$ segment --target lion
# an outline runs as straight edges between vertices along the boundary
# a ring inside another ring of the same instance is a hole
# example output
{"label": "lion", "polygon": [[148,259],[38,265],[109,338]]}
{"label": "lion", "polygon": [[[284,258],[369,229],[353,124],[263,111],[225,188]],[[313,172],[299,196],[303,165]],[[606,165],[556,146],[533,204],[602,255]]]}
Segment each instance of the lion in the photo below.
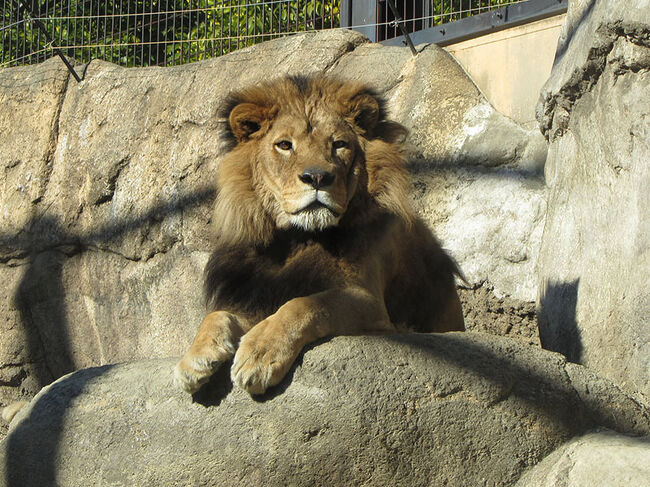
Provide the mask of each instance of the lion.
{"label": "lion", "polygon": [[195,393],[221,365],[232,359],[231,382],[253,395],[261,394],[281,381],[306,345],[327,336],[386,333],[398,331],[441,332],[464,330],[464,320],[454,278],[461,272],[424,223],[413,212],[408,202],[409,182],[403,145],[408,131],[402,126],[387,119],[383,102],[365,85],[324,76],[282,78],[232,93],[220,114],[227,126],[224,133],[227,150],[218,167],[216,201],[213,220],[217,230],[214,249],[206,266],[204,290],[210,313],[205,317],[189,350],[175,366],[175,379],[186,392]]}

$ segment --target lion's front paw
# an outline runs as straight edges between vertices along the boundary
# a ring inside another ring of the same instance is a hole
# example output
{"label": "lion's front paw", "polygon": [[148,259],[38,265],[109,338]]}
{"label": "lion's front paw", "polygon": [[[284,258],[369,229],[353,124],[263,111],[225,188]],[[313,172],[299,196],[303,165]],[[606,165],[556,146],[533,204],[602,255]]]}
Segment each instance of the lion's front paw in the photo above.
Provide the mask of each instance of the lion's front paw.
{"label": "lion's front paw", "polygon": [[207,343],[201,346],[193,346],[183,357],[178,363],[174,370],[174,375],[175,383],[187,392],[192,394],[199,390],[202,385],[207,382],[223,363],[231,358],[235,352],[235,347],[230,341],[223,341],[219,344],[211,343]]}
{"label": "lion's front paw", "polygon": [[300,351],[301,347],[291,343],[284,334],[275,333],[269,324],[260,323],[242,338],[239,348],[235,356],[231,370],[231,376],[233,383],[251,394],[262,394],[270,387],[279,383],[284,377]]}

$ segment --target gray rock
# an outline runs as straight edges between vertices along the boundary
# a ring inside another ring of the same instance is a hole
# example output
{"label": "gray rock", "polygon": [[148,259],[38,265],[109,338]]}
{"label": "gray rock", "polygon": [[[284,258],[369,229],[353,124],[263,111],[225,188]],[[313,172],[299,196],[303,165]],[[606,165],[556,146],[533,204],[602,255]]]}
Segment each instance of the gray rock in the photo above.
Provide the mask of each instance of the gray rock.
{"label": "gray rock", "polygon": [[539,278],[540,338],[544,347],[564,353],[569,359],[586,365],[648,401],[650,397],[650,267],[650,124],[650,42],[648,38],[650,2],[646,0],[627,2],[598,0],[571,3],[560,44],[558,60],[543,91],[538,113],[539,121],[551,143],[545,170],[549,190],[547,219],[540,251]]}
{"label": "gray rock", "polygon": [[[267,395],[254,399],[240,389],[231,389],[227,367],[194,399],[172,386],[171,358],[88,369],[66,376],[43,390],[15,419],[8,437],[0,445],[0,486],[154,485],[291,485],[300,486],[329,485],[474,485],[501,486],[514,484],[524,469],[532,466],[565,441],[600,424],[632,434],[650,434],[650,413],[611,384],[593,387],[593,401],[586,403],[566,371],[564,357],[503,338],[468,333],[437,335],[402,335],[378,337],[338,337],[308,349],[285,381]],[[588,386],[598,379],[584,369],[581,376]]]}
{"label": "gray rock", "polygon": [[[650,6],[649,0],[631,0],[624,2],[613,0],[581,0],[571,2],[561,31],[552,74],[542,90],[537,111],[537,118],[541,128],[547,137],[558,135],[566,128],[571,115],[573,104],[585,93],[591,91],[600,78],[609,62],[607,58],[616,40],[627,37],[630,44],[640,47],[647,43],[647,26],[650,21],[648,13]],[[640,54],[646,50],[627,47],[638,52],[640,59],[633,61],[631,68],[636,71],[647,65],[643,60],[647,61],[647,54]]]}
{"label": "gray rock", "polygon": [[591,433],[575,439],[559,448],[528,472],[517,482],[516,487],[583,487],[604,486],[613,487],[646,486],[650,485],[650,437],[635,438],[619,434],[606,430]]}
{"label": "gray rock", "polygon": [[[57,121],[68,79],[66,68],[58,61],[50,60],[37,66],[0,69],[0,172],[0,222],[0,279],[2,286],[0,293],[0,406],[31,396],[44,384],[54,379],[43,366],[41,347],[30,356],[28,334],[23,325],[22,317],[15,300],[15,295],[25,271],[22,260],[29,252],[21,245],[26,242],[22,233],[38,216],[38,202],[42,199],[52,167],[52,158],[56,142]],[[0,437],[4,436],[6,425],[0,421]],[[46,382],[41,382],[38,377],[43,377]]]}
{"label": "gray rock", "polygon": [[2,229],[0,235],[0,262],[26,254],[12,247],[12,238],[21,232],[35,216],[35,207],[44,194],[52,167],[57,135],[59,113],[68,81],[67,69],[60,61],[50,60],[34,67],[18,67],[0,70],[0,105],[2,109],[0,116],[0,162],[2,170],[2,188],[0,203],[2,218]]}
{"label": "gray rock", "polygon": [[472,287],[489,287],[497,297],[509,296],[523,303],[534,301],[537,293],[536,269],[538,250],[544,225],[546,207],[544,183],[538,179],[509,168],[489,169],[480,167],[472,168],[451,167],[442,171],[434,166],[421,166],[414,169],[415,190],[412,200],[417,211],[433,228],[445,247],[458,261],[462,270]]}

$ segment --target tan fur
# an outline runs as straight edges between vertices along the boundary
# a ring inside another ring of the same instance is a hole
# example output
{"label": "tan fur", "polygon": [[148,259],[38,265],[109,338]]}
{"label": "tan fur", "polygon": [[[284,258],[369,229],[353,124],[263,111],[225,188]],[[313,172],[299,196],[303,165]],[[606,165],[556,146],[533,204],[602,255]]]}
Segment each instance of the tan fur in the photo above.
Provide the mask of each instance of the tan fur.
{"label": "tan fur", "polygon": [[283,378],[304,346],[324,336],[401,330],[432,331],[464,330],[463,318],[454,282],[456,266],[423,223],[414,215],[408,204],[409,185],[402,146],[407,131],[400,125],[386,120],[380,100],[366,86],[324,77],[281,79],[233,94],[222,114],[229,122],[225,137],[231,148],[220,163],[217,184],[219,190],[214,219],[218,235],[214,252],[206,268],[206,296],[213,311],[204,320],[191,347],[175,368],[176,379],[185,390],[193,393],[225,362],[232,358],[232,381],[252,394],[261,394]]}

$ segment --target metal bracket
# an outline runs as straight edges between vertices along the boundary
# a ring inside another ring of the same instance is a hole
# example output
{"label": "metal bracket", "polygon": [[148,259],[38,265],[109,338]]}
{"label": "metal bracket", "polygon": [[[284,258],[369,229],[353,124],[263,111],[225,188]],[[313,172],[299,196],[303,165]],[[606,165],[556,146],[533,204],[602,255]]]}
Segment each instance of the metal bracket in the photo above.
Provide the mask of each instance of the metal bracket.
{"label": "metal bracket", "polygon": [[405,38],[405,41],[411,51],[413,56],[417,56],[417,51],[414,46],[409,34],[404,27],[403,20],[400,15],[393,0],[386,0],[393,14],[395,19],[394,24],[398,26],[402,34]]}
{"label": "metal bracket", "polygon": [[65,56],[63,54],[59,48],[54,46],[54,41],[43,24],[32,11],[30,7],[26,4],[24,0],[17,0],[19,16],[24,17],[24,10],[28,13],[31,18],[30,20],[37,25],[40,30],[44,33],[49,46],[51,46],[55,54],[59,56],[66,66],[69,71],[76,80],[77,82],[81,82],[81,79]]}
{"label": "metal bracket", "polygon": [[[494,10],[411,33],[411,37],[415,43],[432,43],[441,46],[445,46],[511,27],[565,13],[568,7],[568,0],[530,0],[516,3]],[[392,38],[380,42],[385,45],[401,45],[401,39]]]}

